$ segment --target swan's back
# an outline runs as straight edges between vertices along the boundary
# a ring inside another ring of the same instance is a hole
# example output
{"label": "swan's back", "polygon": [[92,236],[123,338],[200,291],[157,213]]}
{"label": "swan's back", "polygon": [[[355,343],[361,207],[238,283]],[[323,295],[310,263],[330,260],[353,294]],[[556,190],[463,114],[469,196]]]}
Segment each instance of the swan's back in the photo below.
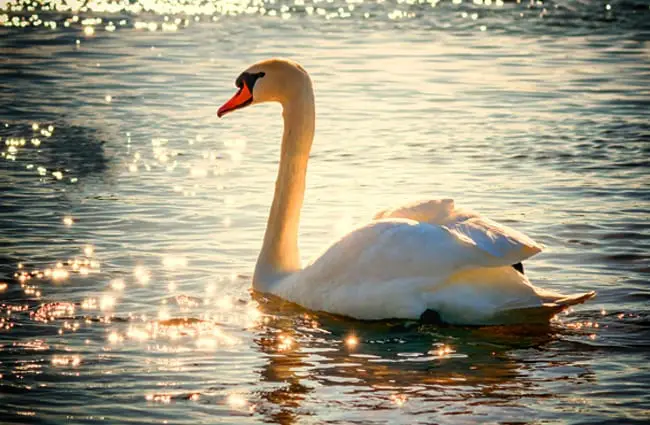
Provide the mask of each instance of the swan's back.
{"label": "swan's back", "polygon": [[472,240],[477,247],[495,256],[503,258],[506,263],[516,264],[542,251],[541,246],[524,234],[480,215],[468,209],[457,208],[452,199],[442,199],[440,200],[429,200],[412,202],[396,208],[383,210],[375,215],[375,219],[396,218],[401,218],[413,220],[420,222],[444,226],[465,236]]}

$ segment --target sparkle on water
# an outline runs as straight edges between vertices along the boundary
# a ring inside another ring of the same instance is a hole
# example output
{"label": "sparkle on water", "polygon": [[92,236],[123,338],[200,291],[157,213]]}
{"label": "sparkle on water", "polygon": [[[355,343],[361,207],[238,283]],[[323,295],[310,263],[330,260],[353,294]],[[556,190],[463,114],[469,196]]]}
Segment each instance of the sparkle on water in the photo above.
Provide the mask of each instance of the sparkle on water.
{"label": "sparkle on water", "polygon": [[[41,0],[0,1],[0,76],[0,220],[2,240],[0,271],[0,415],[6,423],[231,423],[395,423],[590,422],[647,420],[647,366],[650,338],[647,279],[650,244],[648,177],[650,86],[650,9],[642,0],[581,1],[421,0]],[[570,293],[597,289],[599,298],[557,317],[549,328],[445,328],[398,321],[365,323],[301,309],[248,291],[266,220],[278,158],[281,120],[278,106],[255,107],[218,122],[215,109],[232,94],[234,79],[247,64],[272,55],[293,57],[310,69],[316,88],[318,122],[301,230],[301,246],[305,260],[379,210],[414,198],[449,197],[526,232],[547,246],[547,251],[525,264],[528,275],[541,286]]]}

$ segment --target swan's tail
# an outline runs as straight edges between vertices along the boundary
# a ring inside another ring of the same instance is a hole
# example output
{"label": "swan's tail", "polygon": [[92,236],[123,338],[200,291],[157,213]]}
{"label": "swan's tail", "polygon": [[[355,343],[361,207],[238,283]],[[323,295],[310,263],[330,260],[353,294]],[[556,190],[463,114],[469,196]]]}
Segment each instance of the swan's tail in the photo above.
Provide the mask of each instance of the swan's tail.
{"label": "swan's tail", "polygon": [[565,310],[571,306],[583,303],[596,295],[595,290],[590,292],[568,296],[560,297],[548,297],[545,303],[540,306],[511,309],[499,313],[493,320],[502,323],[526,323],[530,324],[537,323],[547,323],[555,315]]}

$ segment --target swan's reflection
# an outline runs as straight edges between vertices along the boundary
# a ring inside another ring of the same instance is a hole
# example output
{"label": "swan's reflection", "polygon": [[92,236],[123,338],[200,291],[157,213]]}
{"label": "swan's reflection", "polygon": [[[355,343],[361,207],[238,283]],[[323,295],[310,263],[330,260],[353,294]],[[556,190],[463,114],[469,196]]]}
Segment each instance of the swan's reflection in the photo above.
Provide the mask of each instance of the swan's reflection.
{"label": "swan's reflection", "polygon": [[[279,383],[279,386],[273,384],[273,389],[261,391],[259,395],[262,400],[258,412],[264,415],[270,423],[293,424],[300,415],[299,411],[301,404],[312,388],[302,383],[304,376],[299,372],[311,366],[308,362],[308,354],[302,350],[303,334],[299,327],[295,327],[291,312],[301,318],[299,309],[280,299],[273,299],[272,303],[261,294],[255,293],[254,297],[260,304],[268,308],[262,309],[265,316],[264,324],[255,339],[260,351],[268,355],[269,360],[265,366],[260,372],[260,381],[267,383]],[[272,315],[271,311],[281,314],[280,316]]]}
{"label": "swan's reflection", "polygon": [[[565,381],[567,377],[579,381],[590,378],[592,374],[586,367],[554,360],[555,343],[564,331],[552,326],[532,328],[528,327],[441,328],[402,322],[361,322],[303,310],[299,307],[275,298],[271,300],[256,296],[268,317],[256,338],[259,349],[268,355],[268,362],[261,372],[261,382],[275,384],[273,389],[261,392],[258,411],[270,422],[286,424],[294,423],[299,416],[329,414],[345,406],[367,414],[367,420],[376,415],[386,415],[386,409],[401,409],[409,414],[426,415],[430,418],[447,415],[501,414],[504,407],[515,409],[520,415],[526,408],[523,399],[552,397],[553,381]],[[354,335],[359,343],[349,344],[349,335]],[[289,337],[293,341],[290,348],[286,342]],[[309,404],[308,399],[319,400]]]}

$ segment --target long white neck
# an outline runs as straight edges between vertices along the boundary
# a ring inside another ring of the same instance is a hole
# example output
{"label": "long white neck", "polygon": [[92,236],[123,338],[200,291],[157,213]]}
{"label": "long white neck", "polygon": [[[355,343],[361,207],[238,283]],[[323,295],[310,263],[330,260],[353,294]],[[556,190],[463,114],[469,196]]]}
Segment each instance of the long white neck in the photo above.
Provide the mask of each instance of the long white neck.
{"label": "long white neck", "polygon": [[272,284],[288,274],[301,269],[300,258],[298,247],[298,233],[300,214],[304,198],[307,166],[315,129],[315,110],[313,92],[311,83],[308,79],[302,89],[283,104],[284,127],[280,160],[273,201],[268,220],[262,248],[257,261],[252,285],[256,290],[267,291]]}

